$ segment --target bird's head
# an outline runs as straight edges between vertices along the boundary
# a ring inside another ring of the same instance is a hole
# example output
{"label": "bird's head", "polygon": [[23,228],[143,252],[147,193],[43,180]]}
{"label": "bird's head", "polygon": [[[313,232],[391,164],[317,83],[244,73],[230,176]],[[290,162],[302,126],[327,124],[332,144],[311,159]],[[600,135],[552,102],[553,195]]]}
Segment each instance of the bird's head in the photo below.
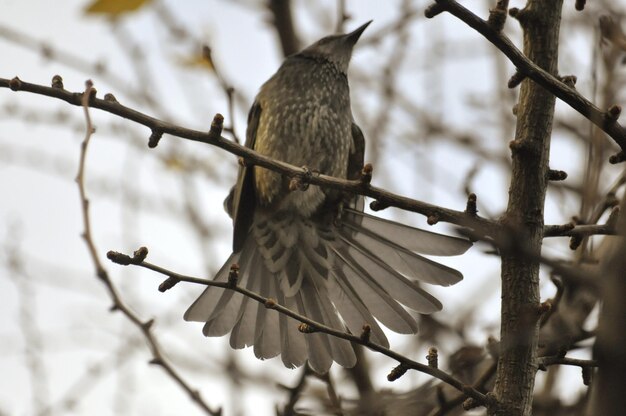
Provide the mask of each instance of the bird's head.
{"label": "bird's head", "polygon": [[348,67],[354,46],[366,28],[373,21],[371,20],[349,33],[328,36],[321,39],[304,49],[300,54],[306,56],[325,59],[335,64],[343,73],[347,73]]}

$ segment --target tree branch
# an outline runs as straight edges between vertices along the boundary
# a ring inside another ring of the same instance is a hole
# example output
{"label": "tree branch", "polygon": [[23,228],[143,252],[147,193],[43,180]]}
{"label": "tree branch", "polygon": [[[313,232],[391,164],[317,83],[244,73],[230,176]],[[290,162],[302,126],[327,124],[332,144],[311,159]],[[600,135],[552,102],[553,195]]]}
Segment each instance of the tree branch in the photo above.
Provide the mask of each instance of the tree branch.
{"label": "tree branch", "polygon": [[[594,357],[600,365],[593,384],[593,393],[588,415],[618,415],[622,413],[626,405],[626,396],[624,392],[624,382],[626,375],[626,355],[624,347],[626,343],[626,331],[624,331],[624,323],[626,319],[626,281],[625,277],[626,263],[626,217],[621,216],[617,224],[619,237],[609,255],[607,260],[602,266],[603,279],[602,286],[602,306],[600,310],[596,341],[594,347]],[[621,200],[620,209],[626,209],[626,197]]]}
{"label": "tree branch", "polygon": [[408,370],[411,369],[425,373],[445,382],[480,403],[485,403],[486,396],[470,386],[466,385],[455,377],[435,367],[414,361],[394,351],[369,340],[368,332],[365,328],[362,334],[358,336],[353,334],[335,329],[301,315],[277,303],[275,299],[264,297],[237,284],[236,278],[231,278],[226,282],[220,282],[184,275],[145,261],[147,249],[143,247],[136,251],[132,257],[119,252],[109,251],[106,256],[112,261],[121,265],[136,265],[156,272],[169,277],[159,287],[160,291],[168,290],[180,281],[221,288],[235,291],[265,305],[266,308],[275,310],[304,324],[299,327],[301,332],[306,333],[320,332],[358,344],[398,361],[399,365],[392,372],[396,372],[398,378]]}
{"label": "tree branch", "polygon": [[562,365],[577,366],[582,368],[589,367],[598,367],[598,363],[597,360],[589,360],[577,359],[568,357],[552,356],[548,356],[546,357],[541,357],[538,359],[540,367],[547,367],[553,365]]}
{"label": "tree branch", "polygon": [[86,155],[89,143],[94,130],[90,117],[88,103],[95,91],[91,81],[87,81],[87,88],[83,94],[79,94],[80,102],[83,107],[86,121],[86,134],[81,146],[79,166],[76,181],[78,186],[82,212],[84,232],[83,237],[88,248],[89,253],[96,270],[96,274],[105,286],[113,303],[112,311],[119,311],[141,331],[152,353],[153,358],[150,363],[161,366],[165,371],[189,396],[206,414],[217,416],[221,415],[221,409],[213,411],[202,398],[199,392],[191,387],[181,376],[162,353],[161,348],[151,329],[154,321],[150,320],[145,322],[123,302],[116,288],[99,259],[95,245],[92,237],[89,204],[84,184]]}
{"label": "tree branch", "polygon": [[544,229],[544,237],[574,237],[581,238],[593,235],[616,235],[616,229],[614,224],[599,224],[579,225],[575,225],[571,223],[560,225],[547,225]]}
{"label": "tree branch", "polygon": [[285,57],[293,54],[299,51],[300,47],[300,43],[294,28],[290,0],[269,0],[268,7],[272,14],[273,18],[273,23],[280,41],[283,54]]}
{"label": "tree branch", "polygon": [[[574,89],[558,78],[556,72],[552,74],[531,60],[512,43],[510,39],[501,33],[498,28],[491,25],[454,0],[435,0],[435,4],[425,10],[425,16],[431,18],[444,11],[448,12],[456,17],[481,34],[508,57],[517,68],[523,78],[528,77],[566,103],[609,135],[621,148],[620,156],[614,155],[611,159],[612,164],[625,160],[626,146],[626,130],[617,122],[618,112],[616,117],[613,106],[605,111],[600,109]],[[522,21],[523,15],[518,12],[515,17]]]}
{"label": "tree branch", "polygon": [[[89,102],[90,107],[99,109],[148,127],[152,131],[149,141],[149,147],[156,147],[163,134],[168,134],[181,138],[216,146],[242,158],[250,165],[258,165],[297,179],[302,184],[320,185],[350,193],[362,195],[375,199],[372,209],[377,210],[392,206],[408,211],[419,213],[429,217],[429,223],[433,224],[440,221],[482,230],[488,235],[499,227],[497,222],[461,211],[456,211],[398,195],[370,185],[360,180],[347,180],[324,175],[311,174],[309,170],[267,157],[223,137],[219,128],[206,132],[181,127],[152,117],[119,103],[111,94],[106,94],[104,99],[90,97]],[[81,106],[82,93],[76,93],[65,90],[62,86],[51,87],[25,82],[16,77],[10,80],[0,77],[0,88],[9,88],[15,91],[24,91],[59,99],[76,106]],[[218,114],[214,120],[224,119]]]}

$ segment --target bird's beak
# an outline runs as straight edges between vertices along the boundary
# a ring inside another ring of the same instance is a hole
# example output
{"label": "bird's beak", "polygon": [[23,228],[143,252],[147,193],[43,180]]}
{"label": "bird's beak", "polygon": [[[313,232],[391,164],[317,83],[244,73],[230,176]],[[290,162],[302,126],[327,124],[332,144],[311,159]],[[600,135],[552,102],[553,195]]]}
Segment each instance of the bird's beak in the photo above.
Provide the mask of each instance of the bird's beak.
{"label": "bird's beak", "polygon": [[370,20],[364,24],[353,31],[345,35],[346,39],[353,44],[356,44],[361,35],[367,27],[371,24],[373,20]]}

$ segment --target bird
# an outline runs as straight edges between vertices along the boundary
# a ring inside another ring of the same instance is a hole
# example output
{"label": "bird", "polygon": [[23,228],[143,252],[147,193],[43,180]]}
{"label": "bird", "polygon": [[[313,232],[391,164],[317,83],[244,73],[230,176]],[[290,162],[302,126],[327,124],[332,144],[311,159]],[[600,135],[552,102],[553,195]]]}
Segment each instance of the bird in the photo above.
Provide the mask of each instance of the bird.
{"label": "bird", "polygon": [[[389,342],[379,323],[397,333],[412,334],[418,331],[417,319],[406,308],[426,315],[441,310],[443,305],[416,282],[447,286],[461,281],[462,273],[429,259],[423,255],[445,256],[463,254],[472,244],[466,239],[430,232],[364,213],[364,198],[316,185],[290,188],[290,178],[259,166],[240,165],[237,181],[224,204],[234,222],[233,251],[213,280],[227,282],[233,265],[239,266],[237,284],[311,319],[335,329],[359,335],[367,324],[370,341],[389,348]],[[285,59],[275,74],[262,85],[249,112],[245,145],[261,154],[314,172],[345,179],[359,179],[364,165],[365,138],[352,115],[347,73],[354,46],[372,20],[349,33],[327,36]],[[230,333],[230,346],[236,349],[252,346],[256,357],[264,360],[280,355],[285,367],[295,368],[307,363],[316,373],[326,373],[334,362],[347,368],[356,365],[356,356],[351,342],[321,332],[305,333],[299,331],[299,322],[235,291],[208,286],[185,313],[184,320],[204,323],[203,335],[219,337]]]}

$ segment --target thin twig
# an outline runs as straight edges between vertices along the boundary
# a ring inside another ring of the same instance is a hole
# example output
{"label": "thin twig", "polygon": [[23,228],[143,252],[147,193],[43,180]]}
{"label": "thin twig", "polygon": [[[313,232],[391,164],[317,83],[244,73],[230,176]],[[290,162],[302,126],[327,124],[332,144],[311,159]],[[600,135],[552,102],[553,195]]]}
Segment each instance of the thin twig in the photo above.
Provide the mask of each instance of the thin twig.
{"label": "thin twig", "polygon": [[[168,134],[185,139],[217,146],[244,159],[248,165],[257,165],[283,174],[289,177],[297,177],[304,183],[324,186],[346,192],[367,196],[379,201],[382,206],[388,207],[392,206],[405,210],[418,213],[441,221],[483,230],[490,232],[498,227],[497,222],[476,216],[469,217],[462,211],[452,210],[395,194],[380,188],[364,184],[359,180],[347,180],[324,175],[310,175],[309,170],[270,158],[212,132],[205,132],[186,128],[154,118],[131,108],[122,105],[115,100],[99,99],[94,97],[88,101],[90,106],[130,120],[150,128],[155,136]],[[59,99],[73,105],[81,106],[81,94],[68,91],[60,88],[56,88],[25,82],[15,78],[11,80],[0,78],[0,88],[10,88],[16,91],[24,91]]]}
{"label": "thin twig", "polygon": [[589,367],[598,367],[599,363],[595,360],[591,360],[577,359],[568,357],[552,356],[542,357],[538,358],[538,363],[541,368],[541,366],[545,367],[553,365],[562,365],[577,366],[582,368]]}
{"label": "thin twig", "polygon": [[348,13],[346,7],[346,0],[338,0],[337,5],[338,16],[335,28],[335,33],[345,33],[345,23],[352,17]]}
{"label": "thin twig", "polygon": [[[347,180],[324,175],[307,175],[307,170],[262,155],[247,147],[240,145],[217,134],[189,129],[157,119],[125,106],[115,100],[99,99],[94,97],[89,100],[89,106],[130,120],[147,127],[160,134],[166,133],[184,139],[214,145],[243,158],[248,165],[256,165],[276,171],[290,177],[299,177],[301,181],[370,197],[376,200],[383,206],[392,206],[408,211],[419,213],[428,217],[435,218],[441,222],[447,222],[479,230],[481,235],[490,235],[502,229],[499,223],[479,216],[469,216],[464,212],[445,208],[389,192],[383,189],[369,185],[365,186],[360,180]],[[16,91],[24,91],[59,99],[65,101],[70,104],[80,106],[82,94],[68,91],[64,89],[51,87],[25,82],[15,78],[11,80],[0,78],[0,88],[10,88]],[[554,235],[557,226],[546,226],[547,233]]]}
{"label": "thin twig", "polygon": [[437,14],[446,11],[458,18],[483,36],[507,56],[523,75],[531,79],[549,91],[604,131],[620,146],[622,152],[626,152],[626,130],[614,119],[607,116],[608,112],[600,109],[574,89],[537,65],[529,59],[513,44],[511,40],[472,12],[454,0],[435,0],[436,9],[434,10],[435,14],[429,14],[428,8],[426,12],[428,17],[433,17]]}
{"label": "thin twig", "polygon": [[33,279],[26,266],[30,264],[31,258],[26,259],[21,246],[21,235],[18,231],[17,223],[9,227],[8,235],[5,239],[3,250],[8,271],[7,275],[15,285],[17,294],[15,298],[18,308],[18,324],[23,340],[23,355],[28,373],[33,414],[43,414],[50,400],[50,379],[44,359],[44,340],[47,340],[37,323],[37,317],[40,313],[37,293]]}
{"label": "thin twig", "polygon": [[330,372],[323,374],[316,374],[317,377],[326,384],[330,405],[334,412],[333,414],[337,416],[342,416],[345,414],[342,410],[341,401],[341,397],[337,393],[332,379],[331,378]]}
{"label": "thin twig", "polygon": [[[466,399],[466,395],[460,394],[453,398],[442,403],[439,408],[434,409],[428,416],[443,416],[455,408],[463,403]],[[479,390],[484,390],[487,383],[492,379],[494,374],[495,374],[497,362],[493,361],[489,366],[479,377],[473,385],[473,387]]]}
{"label": "thin twig", "polygon": [[294,387],[288,389],[289,393],[289,399],[287,403],[284,408],[281,416],[296,416],[297,414],[295,408],[296,404],[299,399],[306,384],[306,380],[307,376],[311,374],[311,370],[310,370],[308,365],[306,365],[302,368],[302,372],[300,376],[298,381]]}
{"label": "thin twig", "polygon": [[497,253],[507,252],[512,253],[528,262],[538,262],[551,268],[555,273],[571,282],[576,282],[577,284],[584,285],[589,289],[594,291],[598,289],[598,282],[594,275],[588,271],[582,270],[578,267],[571,266],[568,262],[558,259],[551,258],[533,253],[528,247],[523,245],[516,237],[519,234],[513,229],[503,230],[503,232],[489,236],[465,230],[460,232],[473,240],[490,243],[493,247],[497,249]]}
{"label": "thin twig", "polygon": [[288,56],[297,52],[300,48],[300,44],[299,39],[295,31],[294,26],[291,8],[291,2],[288,0],[270,0],[267,4],[268,9],[272,14],[273,20],[272,22],[279,38],[282,50],[284,56]]}
{"label": "thin twig", "polygon": [[151,363],[161,366],[170,377],[176,381],[196,404],[209,415],[221,415],[221,408],[214,412],[201,397],[199,392],[191,387],[178,373],[162,353],[160,345],[151,330],[154,320],[143,322],[122,300],[107,272],[100,261],[91,232],[89,202],[85,189],[85,163],[89,142],[94,131],[89,112],[89,104],[95,91],[91,81],[87,81],[86,91],[78,97],[84,110],[86,125],[86,133],[81,148],[79,167],[76,179],[79,190],[84,230],[82,236],[88,248],[89,253],[96,270],[96,275],[104,284],[114,305],[113,310],[121,311],[125,317],[141,330],[153,355]]}
{"label": "thin twig", "polygon": [[[139,266],[167,276],[166,285],[168,289],[180,281],[232,290],[265,305],[268,309],[272,309],[282,314],[292,318],[308,326],[306,332],[320,332],[358,344],[380,353],[399,362],[401,366],[428,374],[443,381],[481,403],[484,403],[486,398],[484,394],[470,387],[451,375],[439,369],[412,360],[390,349],[375,343],[365,338],[327,326],[297,313],[276,302],[276,300],[262,296],[241,286],[235,285],[230,281],[224,282],[214,281],[181,274],[143,260],[148,249],[140,248],[133,257],[120,253],[111,251],[106,254],[109,259],[118,264]],[[137,257],[137,253],[145,253],[144,256]]]}
{"label": "thin twig", "polygon": [[579,225],[573,226],[573,224],[566,224],[562,225],[547,225],[544,229],[544,237],[585,237],[593,235],[616,235],[616,229],[614,224],[599,224]]}

